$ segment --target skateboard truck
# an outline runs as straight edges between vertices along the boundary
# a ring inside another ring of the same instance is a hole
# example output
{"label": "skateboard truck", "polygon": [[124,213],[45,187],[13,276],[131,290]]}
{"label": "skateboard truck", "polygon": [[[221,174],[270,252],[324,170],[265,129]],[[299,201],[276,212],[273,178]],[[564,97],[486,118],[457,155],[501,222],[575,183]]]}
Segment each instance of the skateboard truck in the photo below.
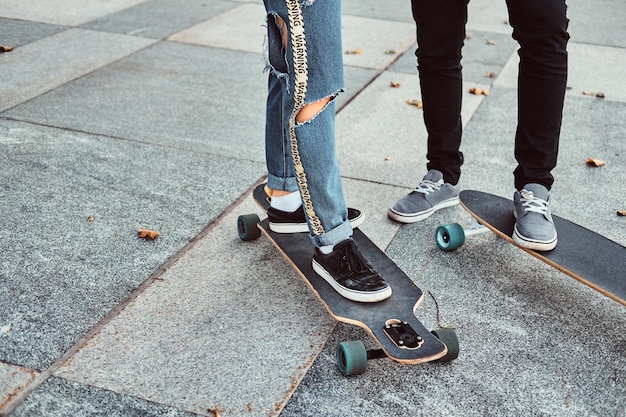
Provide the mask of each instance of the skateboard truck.
{"label": "skateboard truck", "polygon": [[476,219],[472,217],[470,227],[466,230],[458,223],[442,225],[436,229],[435,238],[438,247],[445,251],[450,251],[461,247],[465,242],[465,237],[484,233],[490,231],[487,227],[479,223]]}
{"label": "skateboard truck", "polygon": [[423,338],[406,322],[395,320],[388,320],[383,329],[389,338],[399,347],[409,349],[416,349],[420,347],[423,342]]}

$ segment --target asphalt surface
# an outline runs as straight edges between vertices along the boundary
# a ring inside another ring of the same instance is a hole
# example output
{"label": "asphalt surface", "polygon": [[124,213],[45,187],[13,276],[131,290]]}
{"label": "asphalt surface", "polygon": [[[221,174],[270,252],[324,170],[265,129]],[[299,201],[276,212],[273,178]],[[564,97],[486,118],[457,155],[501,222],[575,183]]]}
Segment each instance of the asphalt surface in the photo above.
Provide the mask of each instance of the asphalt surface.
{"label": "asphalt surface", "polygon": [[[265,178],[263,137],[266,76],[263,72],[264,7],[254,0],[111,0],[107,2],[0,0],[0,44],[14,49],[0,54],[0,414],[15,416],[397,416],[626,416],[626,308],[490,234],[477,235],[452,254],[439,251],[434,242],[434,230],[442,223],[469,223],[469,216],[459,207],[440,212],[422,222],[402,226],[387,219],[386,209],[418,183],[425,172],[426,135],[419,109],[406,103],[421,98],[415,64],[415,32],[408,1],[343,0],[346,92],[338,100],[337,145],[348,204],[366,211],[367,219],[361,229],[439,303],[441,321],[456,326],[462,352],[454,363],[405,366],[386,360],[371,361],[365,375],[343,378],[334,364],[334,348],[339,341],[361,339],[371,348],[373,343],[361,328],[334,322],[295,272],[267,240],[240,242],[235,226],[238,215],[258,211],[250,191]],[[624,0],[570,1],[570,69],[556,179],[552,194],[554,212],[626,246],[626,218],[616,214],[626,208],[626,33]],[[517,56],[504,0],[471,0],[464,59],[464,186],[511,198],[516,107]],[[428,294],[416,312],[428,329],[438,327],[436,303]],[[138,227],[161,232],[155,241],[137,238]],[[469,94],[471,86],[490,90],[488,97]],[[606,162],[601,168],[587,166],[588,157]]]}

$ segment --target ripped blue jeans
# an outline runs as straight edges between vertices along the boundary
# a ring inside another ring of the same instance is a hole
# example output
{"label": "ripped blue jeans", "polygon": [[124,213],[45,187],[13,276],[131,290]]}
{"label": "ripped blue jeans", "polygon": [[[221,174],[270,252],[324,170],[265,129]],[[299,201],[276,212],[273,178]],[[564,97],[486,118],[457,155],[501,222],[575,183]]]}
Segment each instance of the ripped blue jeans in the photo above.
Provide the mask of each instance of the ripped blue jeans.
{"label": "ripped blue jeans", "polygon": [[[268,172],[268,186],[274,190],[300,191],[313,245],[317,247],[339,243],[352,235],[352,229],[347,217],[347,211],[335,147],[335,105],[333,100],[343,89],[343,68],[341,34],[341,0],[264,0],[267,13],[267,61],[269,73],[267,106],[266,111],[266,161]],[[297,120],[298,113],[308,104],[321,102],[330,98],[330,102],[311,118],[304,120]]]}

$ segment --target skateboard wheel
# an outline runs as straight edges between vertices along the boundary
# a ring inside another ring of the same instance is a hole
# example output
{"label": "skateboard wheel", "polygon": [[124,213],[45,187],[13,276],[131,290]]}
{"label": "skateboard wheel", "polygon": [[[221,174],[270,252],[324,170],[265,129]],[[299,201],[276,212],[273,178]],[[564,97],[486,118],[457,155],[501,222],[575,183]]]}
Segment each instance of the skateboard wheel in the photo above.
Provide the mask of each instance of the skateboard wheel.
{"label": "skateboard wheel", "polygon": [[256,239],[260,237],[261,232],[257,225],[260,221],[259,215],[255,214],[249,214],[245,215],[240,215],[237,220],[237,226],[239,238],[243,241],[251,241]]}
{"label": "skateboard wheel", "polygon": [[336,363],[341,373],[345,376],[356,375],[364,373],[367,367],[367,352],[364,345],[361,341],[351,341],[349,342],[343,342],[338,345],[336,351]]}
{"label": "skateboard wheel", "polygon": [[436,229],[435,237],[437,245],[441,250],[447,251],[451,251],[456,249],[460,247],[464,244],[465,240],[465,233],[463,227],[457,223],[452,224],[442,225]]}
{"label": "skateboard wheel", "polygon": [[454,360],[458,357],[459,353],[459,344],[458,339],[456,333],[453,329],[440,329],[434,330],[431,333],[447,346],[447,354],[438,360],[438,362],[443,363],[449,362]]}

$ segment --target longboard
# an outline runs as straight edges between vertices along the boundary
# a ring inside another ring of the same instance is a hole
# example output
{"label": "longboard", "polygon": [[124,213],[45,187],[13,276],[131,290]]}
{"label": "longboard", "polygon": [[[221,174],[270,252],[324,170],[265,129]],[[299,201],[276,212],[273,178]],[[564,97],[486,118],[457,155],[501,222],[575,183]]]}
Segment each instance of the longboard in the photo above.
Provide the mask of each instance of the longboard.
{"label": "longboard", "polygon": [[[358,374],[365,371],[368,359],[387,357],[402,364],[415,364],[438,360],[445,363],[458,357],[458,341],[453,330],[441,328],[430,333],[417,318],[415,312],[425,295],[406,274],[390,259],[359,229],[354,230],[353,238],[364,256],[385,279],[392,288],[393,293],[390,298],[376,303],[365,303],[348,300],[339,295],[328,283],[313,270],[311,262],[313,258],[314,250],[308,233],[285,234],[272,232],[269,227],[269,221],[266,217],[261,222],[256,214],[239,216],[238,223],[238,230],[241,240],[253,240],[262,234],[274,244],[280,254],[289,262],[335,320],[357,326],[366,330],[381,348],[376,350],[366,351],[362,342],[343,342],[337,348],[337,366],[344,375]],[[254,200],[266,211],[269,207],[269,201],[262,184],[253,191]]]}
{"label": "longboard", "polygon": [[[471,190],[463,190],[459,197],[461,206],[479,223],[502,238],[575,279],[623,305],[626,305],[626,247],[586,228],[560,217],[552,215],[558,236],[558,244],[554,250],[543,252],[520,247],[512,239],[515,222],[513,201],[488,193]],[[444,225],[437,228],[436,237],[438,246],[445,250],[452,250],[461,246],[464,239],[457,235],[471,233],[475,228],[465,231],[458,225]]]}

